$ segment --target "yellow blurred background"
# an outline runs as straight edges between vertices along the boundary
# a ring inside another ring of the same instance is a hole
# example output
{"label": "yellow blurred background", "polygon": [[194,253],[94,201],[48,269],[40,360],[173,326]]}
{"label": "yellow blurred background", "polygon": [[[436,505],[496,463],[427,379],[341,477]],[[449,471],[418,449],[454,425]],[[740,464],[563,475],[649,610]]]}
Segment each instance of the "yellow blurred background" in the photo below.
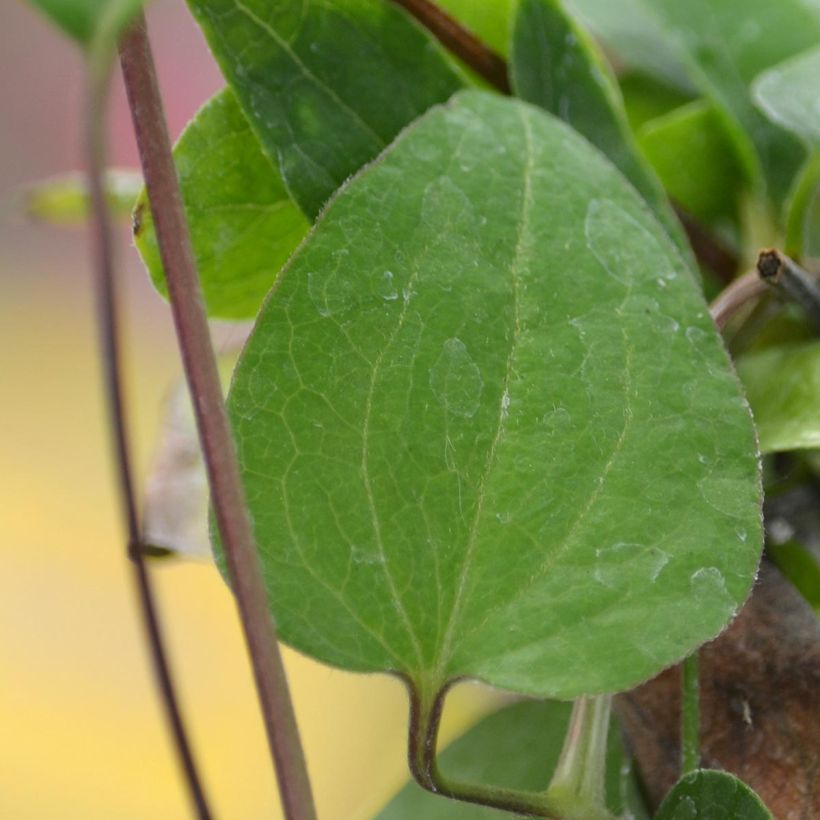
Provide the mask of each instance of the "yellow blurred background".
{"label": "yellow blurred background", "polygon": [[[0,302],[0,764],[0,817],[5,819],[184,818],[191,814],[153,683],[124,552],[100,385],[85,233],[24,224],[9,211],[13,190],[22,183],[80,167],[78,111],[82,100],[82,65],[76,50],[20,0],[3,0],[0,10]],[[232,599],[212,565],[170,561],[152,568],[178,687],[208,791],[218,818],[276,818],[278,801]],[[407,776],[404,752],[407,703],[402,686],[387,677],[347,675],[287,651],[287,663],[321,819],[369,818]],[[134,445],[141,478],[152,456],[164,397],[180,374],[167,307],[152,290],[122,226],[120,258],[127,312],[127,375]],[[172,133],[177,134],[195,110],[222,83],[182,0],[157,0],[149,14]],[[444,737],[461,730],[489,705],[491,696],[476,687],[460,687],[449,699]],[[127,110],[118,82],[111,105],[112,162],[129,167],[136,164]]]}

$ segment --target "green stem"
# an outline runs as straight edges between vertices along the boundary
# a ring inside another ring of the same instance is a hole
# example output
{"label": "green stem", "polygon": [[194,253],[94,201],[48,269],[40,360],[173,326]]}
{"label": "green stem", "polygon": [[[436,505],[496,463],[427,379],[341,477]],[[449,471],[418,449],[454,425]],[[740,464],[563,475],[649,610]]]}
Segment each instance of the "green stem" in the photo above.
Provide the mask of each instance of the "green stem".
{"label": "green stem", "polygon": [[700,761],[700,748],[699,744],[700,724],[699,695],[699,654],[696,652],[684,660],[682,667],[682,707],[681,722],[682,776],[699,769]]}
{"label": "green stem", "polygon": [[[585,806],[583,816],[591,819],[610,817],[605,807],[605,771],[607,742],[612,698],[611,694],[579,698],[574,704],[564,745],[558,764],[547,794],[568,808]],[[564,816],[570,816],[565,810]]]}
{"label": "green stem", "polygon": [[440,723],[446,694],[449,687],[420,689],[409,679],[405,679],[410,694],[410,719],[408,753],[410,770],[417,783],[430,792],[448,798],[489,807],[524,816],[550,818],[554,820],[612,820],[609,813],[579,796],[564,794],[553,796],[550,790],[546,792],[519,791],[498,787],[462,782],[448,778],[439,770],[436,756]]}

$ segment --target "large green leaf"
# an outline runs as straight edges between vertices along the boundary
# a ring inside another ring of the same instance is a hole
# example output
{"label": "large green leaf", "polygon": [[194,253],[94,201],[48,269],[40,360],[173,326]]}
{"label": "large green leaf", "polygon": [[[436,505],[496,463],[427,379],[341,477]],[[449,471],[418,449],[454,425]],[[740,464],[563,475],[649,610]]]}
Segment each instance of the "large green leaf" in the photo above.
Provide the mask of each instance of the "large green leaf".
{"label": "large green leaf", "polygon": [[733,149],[711,104],[701,98],[645,123],[638,133],[639,144],[672,198],[696,218],[708,224],[734,217],[738,207],[738,196],[742,187],[743,173],[735,159]]}
{"label": "large green leaf", "polygon": [[629,127],[617,83],[593,41],[567,14],[559,0],[520,0],[513,31],[511,62],[513,88],[518,96],[543,108],[568,123],[604,152],[645,198],[684,253],[689,253],[689,246],[680,224],[673,213],[659,181],[639,151]]}
{"label": "large green leaf", "polygon": [[[523,791],[543,791],[549,784],[549,778],[558,761],[572,708],[571,703],[523,701],[504,708],[484,719],[445,750],[439,758],[445,775],[460,781],[485,784]],[[377,816],[377,820],[486,820],[510,816],[503,811],[441,799],[410,781]],[[617,726],[612,724],[608,740],[606,778],[607,805],[616,817],[626,810],[636,820],[649,817],[641,799]]]}
{"label": "large green leaf", "polygon": [[[182,134],[173,152],[199,273],[209,315],[232,319],[253,317],[281,267],[308,230],[308,222],[289,197],[277,168],[263,152],[230,91],[226,90],[214,96],[198,113]],[[135,243],[156,286],[165,295],[167,291],[147,195],[143,190],[137,202],[134,219]]]}
{"label": "large green leaf", "polygon": [[736,777],[726,772],[713,770],[698,770],[682,778],[673,788],[664,800],[655,816],[655,820],[772,820],[772,815],[754,791]]}
{"label": "large green leaf", "polygon": [[738,363],[738,372],[745,385],[757,426],[762,452],[775,452],[795,449],[820,447],[820,341],[811,341],[770,348],[743,356]]}
{"label": "large green leaf", "polygon": [[383,0],[279,0],[189,0],[189,5],[201,25],[212,50],[266,152],[277,159],[290,194],[309,218],[313,219],[333,192],[353,173],[376,156],[402,128],[434,104],[446,100],[464,84],[441,47],[402,10]]}
{"label": "large green leaf", "polygon": [[43,12],[67,34],[89,49],[113,46],[114,39],[129,22],[146,0],[28,0],[32,4]]}
{"label": "large green leaf", "polygon": [[773,199],[778,203],[783,200],[803,156],[801,146],[786,132],[770,123],[754,106],[748,86],[761,71],[816,44],[820,35],[820,7],[814,7],[800,0],[783,0],[775,4],[767,0],[692,0],[684,4],[676,0],[655,0],[653,6],[667,30],[676,36],[679,44],[688,56],[690,74],[697,85],[713,102],[722,116],[751,181],[760,186],[765,182]]}
{"label": "large green leaf", "polygon": [[472,676],[509,689],[560,697],[626,688],[658,671],[719,631],[749,592],[761,545],[757,457],[750,415],[706,307],[684,263],[635,192],[600,154],[561,122],[520,101],[471,91],[423,118],[333,200],[266,300],[234,378],[228,404],[273,608],[284,640],[319,659],[355,670],[398,670],[429,692],[454,677]]}

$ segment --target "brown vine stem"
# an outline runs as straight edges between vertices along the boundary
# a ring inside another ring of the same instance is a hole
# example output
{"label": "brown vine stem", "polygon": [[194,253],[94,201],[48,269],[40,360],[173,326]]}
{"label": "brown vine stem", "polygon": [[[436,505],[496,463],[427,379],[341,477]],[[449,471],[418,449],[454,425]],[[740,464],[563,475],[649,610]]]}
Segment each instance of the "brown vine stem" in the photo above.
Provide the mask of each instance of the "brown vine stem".
{"label": "brown vine stem", "polygon": [[761,296],[769,292],[769,287],[756,271],[749,271],[736,279],[715,298],[710,306],[710,312],[718,328],[723,330],[731,318],[747,305],[758,300]]}
{"label": "brown vine stem", "polygon": [[211,497],[253,670],[268,740],[276,771],[283,809],[287,820],[313,820],[315,813],[308,775],[275,628],[269,609],[232,437],[225,412],[220,383],[185,217],[144,16],[140,15],[120,41],[120,59],[134,127],[184,367],[192,399],[210,487]]}
{"label": "brown vine stem", "polygon": [[477,38],[452,17],[430,0],[392,0],[398,5],[402,7],[434,35],[441,43],[447,49],[503,94],[511,93],[506,61]]}
{"label": "brown vine stem", "polygon": [[127,553],[132,569],[144,628],[156,678],[179,760],[193,805],[200,820],[210,820],[211,814],[188,737],[171,675],[152,586],[145,562],[135,496],[122,375],[118,295],[114,264],[114,247],[109,207],[104,189],[105,143],[104,115],[110,71],[91,64],[88,71],[87,109],[85,113],[85,147],[92,212],[95,294],[98,332],[112,438],[119,483],[119,493],[128,540]]}

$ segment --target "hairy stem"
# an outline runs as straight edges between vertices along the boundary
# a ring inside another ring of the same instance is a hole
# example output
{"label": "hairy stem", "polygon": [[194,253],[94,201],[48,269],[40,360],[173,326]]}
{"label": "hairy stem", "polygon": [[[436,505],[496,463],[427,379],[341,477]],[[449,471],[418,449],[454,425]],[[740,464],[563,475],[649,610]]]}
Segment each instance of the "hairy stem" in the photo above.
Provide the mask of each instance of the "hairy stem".
{"label": "hairy stem", "polygon": [[85,148],[92,215],[96,307],[99,341],[114,454],[118,473],[119,493],[128,542],[127,551],[137,592],[142,621],[157,683],[170,727],[176,751],[196,814],[202,820],[209,820],[211,815],[182,717],[165,650],[160,623],[143,549],[135,495],[122,376],[117,283],[114,268],[114,245],[109,207],[104,188],[105,150],[104,116],[110,72],[91,65],[88,73],[87,108],[85,115]]}
{"label": "hairy stem", "polygon": [[697,651],[684,660],[682,667],[682,699],[681,722],[681,746],[682,776],[694,771],[699,768],[700,760],[700,714],[699,701],[700,697],[699,674],[699,654]]}
{"label": "hairy stem", "polygon": [[316,817],[306,765],[273,620],[269,608],[234,446],[224,406],[219,378],[184,212],[144,17],[140,16],[120,41],[120,58],[135,131],[187,382],[190,390],[217,523],[251,661],[285,816],[290,820],[312,820]]}
{"label": "hairy stem", "polygon": [[404,8],[437,38],[445,48],[461,60],[491,85],[504,94],[509,94],[511,90],[509,82],[506,61],[434,3],[429,0],[392,0],[398,5]]}

